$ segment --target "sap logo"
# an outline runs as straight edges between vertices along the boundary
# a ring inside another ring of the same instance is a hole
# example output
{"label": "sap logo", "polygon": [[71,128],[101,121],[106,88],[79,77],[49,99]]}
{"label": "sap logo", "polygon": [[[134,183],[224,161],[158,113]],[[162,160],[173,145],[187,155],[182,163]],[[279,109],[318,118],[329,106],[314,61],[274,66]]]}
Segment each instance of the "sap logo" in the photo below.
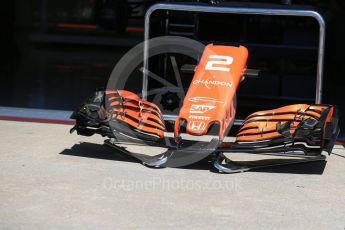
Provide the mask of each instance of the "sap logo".
{"label": "sap logo", "polygon": [[215,108],[217,106],[205,105],[192,105],[189,112],[192,113],[198,114],[202,114],[207,112]]}
{"label": "sap logo", "polygon": [[[218,86],[222,86],[230,88],[232,87],[232,83],[231,82],[227,82],[215,80],[213,80],[209,78],[205,79],[207,80],[194,80],[193,83],[194,85],[198,85],[200,84],[205,86],[206,88],[211,89],[211,86],[215,85]],[[215,76],[211,78],[216,78]]]}
{"label": "sap logo", "polygon": [[194,102],[202,102],[217,103],[224,104],[224,102],[213,98],[207,97],[193,97],[189,98],[189,101]]}
{"label": "sap logo", "polygon": [[201,121],[193,121],[188,124],[188,128],[191,130],[197,131],[201,131],[205,130],[206,126],[206,123]]}
{"label": "sap logo", "polygon": [[212,118],[205,116],[199,116],[191,115],[187,118],[194,120],[201,120],[208,121]]}

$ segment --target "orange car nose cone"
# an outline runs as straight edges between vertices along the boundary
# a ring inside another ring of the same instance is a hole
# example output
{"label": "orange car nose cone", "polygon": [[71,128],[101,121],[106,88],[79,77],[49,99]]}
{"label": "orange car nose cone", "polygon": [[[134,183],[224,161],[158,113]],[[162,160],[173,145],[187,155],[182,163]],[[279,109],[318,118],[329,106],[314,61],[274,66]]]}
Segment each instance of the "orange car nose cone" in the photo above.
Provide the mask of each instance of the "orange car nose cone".
{"label": "orange car nose cone", "polygon": [[199,64],[195,69],[195,73],[175,124],[175,136],[179,136],[180,120],[186,121],[186,133],[194,135],[203,135],[207,133],[211,125],[215,123],[219,124],[219,137],[221,141],[224,137],[224,133],[234,118],[235,114],[235,109],[233,106],[233,99],[238,86],[244,73],[248,56],[248,50],[244,47],[220,46],[209,44],[205,49]]}

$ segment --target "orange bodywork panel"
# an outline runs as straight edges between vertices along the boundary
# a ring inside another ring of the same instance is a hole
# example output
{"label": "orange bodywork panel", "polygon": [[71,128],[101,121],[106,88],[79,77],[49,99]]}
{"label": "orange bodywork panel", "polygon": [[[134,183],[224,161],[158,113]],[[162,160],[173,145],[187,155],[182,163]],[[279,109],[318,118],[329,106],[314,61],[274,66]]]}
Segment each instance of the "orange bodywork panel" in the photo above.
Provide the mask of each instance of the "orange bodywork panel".
{"label": "orange bodywork panel", "polygon": [[242,46],[237,47],[227,46],[222,46],[210,44],[206,47],[199,63],[195,69],[195,73],[184,100],[183,105],[176,120],[174,129],[175,137],[179,137],[181,125],[184,125],[188,134],[200,136],[207,133],[211,125],[217,123],[219,126],[219,139],[223,140],[225,132],[232,123],[235,117],[235,109],[233,103],[234,96],[245,71],[248,54],[248,50]]}
{"label": "orange bodywork panel", "polygon": [[105,92],[108,104],[112,118],[125,123],[132,127],[134,129],[147,134],[156,136],[163,139],[165,128],[164,121],[163,121],[160,109],[156,105],[152,103],[142,99],[137,95],[131,92],[124,90],[106,90]]}
{"label": "orange bodywork panel", "polygon": [[316,121],[317,122],[319,121],[322,113],[324,109],[330,109],[326,119],[325,125],[326,124],[331,121],[333,115],[334,109],[332,106],[326,105],[316,105],[300,104],[291,105],[282,107],[277,109],[257,112],[252,114],[246,118],[237,135],[237,142],[257,141],[270,139],[280,137],[283,135],[277,131],[277,125],[282,124],[286,122],[292,122],[291,127],[289,131],[292,137],[294,136],[295,128],[307,119]]}

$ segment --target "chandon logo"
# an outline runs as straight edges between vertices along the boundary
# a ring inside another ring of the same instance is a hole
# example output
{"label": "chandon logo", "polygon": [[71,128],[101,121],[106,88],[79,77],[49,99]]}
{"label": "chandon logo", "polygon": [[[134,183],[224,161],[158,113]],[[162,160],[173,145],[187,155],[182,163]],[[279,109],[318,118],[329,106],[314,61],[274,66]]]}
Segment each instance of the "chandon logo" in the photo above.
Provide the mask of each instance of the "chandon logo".
{"label": "chandon logo", "polygon": [[217,106],[205,105],[192,105],[189,112],[192,113],[198,114],[202,114],[207,112],[215,108]]}
{"label": "chandon logo", "polygon": [[212,84],[213,85],[220,86],[224,86],[230,88],[232,87],[232,83],[228,82],[221,81],[215,80],[208,80],[211,78],[209,78],[205,80],[194,80],[193,83],[194,85],[198,85],[201,84],[205,86],[206,88],[211,89]]}

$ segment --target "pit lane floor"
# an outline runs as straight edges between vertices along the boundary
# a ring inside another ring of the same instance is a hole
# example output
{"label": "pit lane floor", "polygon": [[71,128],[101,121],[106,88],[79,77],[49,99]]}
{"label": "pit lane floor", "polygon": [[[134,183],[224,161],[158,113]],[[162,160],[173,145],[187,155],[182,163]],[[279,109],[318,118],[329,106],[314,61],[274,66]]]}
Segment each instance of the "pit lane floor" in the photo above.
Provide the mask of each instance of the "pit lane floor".
{"label": "pit lane floor", "polygon": [[249,172],[233,174],[220,174],[213,172],[207,162],[202,162],[183,169],[151,169],[143,166],[131,158],[116,152],[103,144],[103,138],[99,136],[85,137],[68,134],[71,126],[65,125],[0,121],[0,229],[130,229],[134,228],[197,229],[345,229],[345,151],[343,146],[337,145],[332,156],[328,157],[326,165],[319,162],[300,165],[269,168]]}

